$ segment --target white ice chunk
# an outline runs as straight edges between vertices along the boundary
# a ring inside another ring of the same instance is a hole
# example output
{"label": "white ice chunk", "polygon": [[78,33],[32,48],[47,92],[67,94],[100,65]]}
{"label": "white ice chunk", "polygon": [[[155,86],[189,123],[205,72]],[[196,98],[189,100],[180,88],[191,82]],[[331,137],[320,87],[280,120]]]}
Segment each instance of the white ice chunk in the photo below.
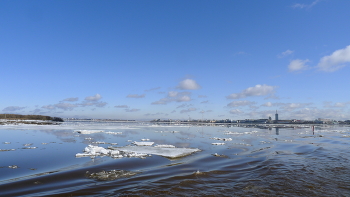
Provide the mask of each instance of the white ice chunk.
{"label": "white ice chunk", "polygon": [[75,132],[82,134],[89,134],[96,133],[105,132],[102,130],[75,130]]}
{"label": "white ice chunk", "polygon": [[170,158],[174,158],[186,156],[191,154],[202,150],[195,148],[165,148],[146,146],[141,147],[139,146],[126,146],[124,147],[119,147],[113,148],[115,147],[110,147],[110,148],[121,151],[128,152],[132,152],[140,154],[152,154],[166,157]]}
{"label": "white ice chunk", "polygon": [[137,142],[135,141],[132,143],[138,146],[151,146],[155,143],[153,142]]}
{"label": "white ice chunk", "polygon": [[175,148],[175,146],[173,145],[160,144],[153,147],[164,148]]}
{"label": "white ice chunk", "polygon": [[117,150],[113,150],[109,152],[111,156],[112,155],[119,155],[120,153],[121,152]]}
{"label": "white ice chunk", "polygon": [[232,138],[224,138],[212,137],[214,138],[210,138],[212,139],[226,141],[232,141]]}
{"label": "white ice chunk", "polygon": [[89,145],[84,149],[84,151],[86,154],[95,155],[104,154],[108,154],[108,152],[105,148],[97,146]]}
{"label": "white ice chunk", "polygon": [[115,132],[109,131],[104,133],[108,134],[117,135],[119,135],[123,133],[121,132]]}
{"label": "white ice chunk", "polygon": [[212,145],[224,145],[226,143],[212,143]]}

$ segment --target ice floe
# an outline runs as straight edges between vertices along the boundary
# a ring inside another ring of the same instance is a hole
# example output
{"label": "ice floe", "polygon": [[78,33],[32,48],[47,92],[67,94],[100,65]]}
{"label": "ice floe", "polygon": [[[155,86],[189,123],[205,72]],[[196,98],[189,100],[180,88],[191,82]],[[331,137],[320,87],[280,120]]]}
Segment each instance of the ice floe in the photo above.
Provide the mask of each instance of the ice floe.
{"label": "ice floe", "polygon": [[92,145],[88,145],[84,150],[84,153],[78,153],[77,152],[76,157],[86,157],[105,156],[109,156],[113,158],[132,157],[140,157],[142,158],[148,156],[147,154],[142,153],[138,153],[122,151],[110,149],[106,149],[102,147]]}
{"label": "ice floe", "polygon": [[162,148],[175,148],[175,146],[173,145],[159,144],[160,145],[156,145],[153,147]]}
{"label": "ice floe", "polygon": [[183,157],[202,150],[195,148],[170,148],[166,147],[166,148],[161,147],[143,146],[126,146],[124,147],[108,147],[116,150],[128,152],[143,153],[154,155],[165,156],[163,157],[174,158]]}
{"label": "ice floe", "polygon": [[151,146],[155,143],[153,142],[144,142],[146,141],[138,142],[135,141],[132,143],[138,146]]}
{"label": "ice floe", "polygon": [[[200,151],[200,149],[194,148],[187,148],[165,147],[140,146],[111,147],[108,147],[108,149],[106,149],[102,147],[92,145],[88,145],[84,150],[84,153],[78,153],[77,152],[76,157],[86,157],[105,156],[109,156],[113,158],[132,157],[139,157],[143,158],[152,155],[157,155],[166,157],[170,158],[174,158],[186,156],[192,154],[192,153]],[[169,146],[171,145],[166,145]]]}
{"label": "ice floe", "polygon": [[225,145],[225,143],[212,143],[212,145]]}
{"label": "ice floe", "polygon": [[89,134],[98,133],[105,132],[102,130],[76,130],[74,131],[80,134]]}
{"label": "ice floe", "polygon": [[17,149],[0,149],[0,152],[5,151],[3,152],[8,151],[15,151]]}
{"label": "ice floe", "polygon": [[20,168],[16,165],[10,165],[12,166],[8,166],[8,168],[15,169]]}
{"label": "ice floe", "polygon": [[240,135],[238,134],[243,134],[245,133],[232,132],[227,132],[223,134],[230,135],[234,135],[232,134]]}
{"label": "ice floe", "polygon": [[212,139],[226,141],[232,141],[232,138],[224,138],[212,137],[214,138],[210,138]]}

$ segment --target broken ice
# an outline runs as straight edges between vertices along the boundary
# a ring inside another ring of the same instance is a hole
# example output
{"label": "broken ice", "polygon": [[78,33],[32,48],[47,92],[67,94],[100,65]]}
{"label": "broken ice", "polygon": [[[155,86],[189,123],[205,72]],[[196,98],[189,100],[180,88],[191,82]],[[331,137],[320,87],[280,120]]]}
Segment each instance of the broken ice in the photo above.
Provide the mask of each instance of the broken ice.
{"label": "broken ice", "polygon": [[144,142],[146,141],[138,142],[135,141],[132,143],[138,146],[151,146],[155,143],[153,142]]}
{"label": "broken ice", "polygon": [[139,157],[144,158],[144,157],[152,155],[152,154],[166,157],[170,158],[174,158],[186,156],[192,154],[192,153],[200,151],[200,149],[194,148],[176,148],[172,146],[168,145],[165,147],[159,146],[161,147],[143,146],[136,146],[114,147],[109,147],[109,149],[108,150],[102,147],[90,145],[89,145],[84,149],[84,153],[78,153],[77,152],[76,157],[86,157],[105,156],[109,156],[113,158],[132,157]]}
{"label": "broken ice", "polygon": [[212,139],[226,141],[232,141],[232,138],[224,138],[212,137],[214,138],[210,138]]}

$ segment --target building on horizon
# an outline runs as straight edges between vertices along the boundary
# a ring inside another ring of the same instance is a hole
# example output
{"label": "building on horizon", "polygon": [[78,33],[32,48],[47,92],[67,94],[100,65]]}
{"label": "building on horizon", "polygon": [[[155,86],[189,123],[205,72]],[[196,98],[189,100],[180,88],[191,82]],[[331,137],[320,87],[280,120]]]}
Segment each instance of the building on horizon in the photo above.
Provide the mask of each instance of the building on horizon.
{"label": "building on horizon", "polygon": [[278,114],[276,109],[275,120],[277,123],[278,121]]}

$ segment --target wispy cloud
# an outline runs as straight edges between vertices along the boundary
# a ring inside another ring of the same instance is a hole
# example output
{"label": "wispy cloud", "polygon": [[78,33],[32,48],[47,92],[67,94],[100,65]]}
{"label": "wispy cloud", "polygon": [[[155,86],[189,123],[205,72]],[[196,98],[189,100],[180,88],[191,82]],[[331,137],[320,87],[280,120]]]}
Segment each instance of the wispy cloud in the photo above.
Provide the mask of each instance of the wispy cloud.
{"label": "wispy cloud", "polygon": [[186,113],[198,110],[195,108],[189,108],[187,109],[181,110],[180,113]]}
{"label": "wispy cloud", "polygon": [[259,84],[254,87],[250,87],[246,89],[239,93],[235,93],[231,94],[225,98],[232,99],[237,99],[244,98],[252,96],[263,96],[270,95],[270,96],[274,94],[276,88],[275,86],[263,85],[262,85]]}
{"label": "wispy cloud", "polygon": [[292,8],[300,8],[298,9],[310,8],[314,6],[320,2],[320,0],[316,0],[314,1],[310,4],[302,4],[298,3],[293,5]]}
{"label": "wispy cloud", "polygon": [[303,60],[297,59],[293,60],[292,60],[288,66],[289,72],[295,72],[308,69],[309,65],[308,67],[307,63],[310,62],[308,59]]}
{"label": "wispy cloud", "polygon": [[145,94],[140,95],[138,94],[131,94],[127,95],[127,98],[144,98],[145,96]]}
{"label": "wispy cloud", "polygon": [[181,81],[177,87],[178,89],[185,90],[193,90],[200,89],[201,87],[195,80],[191,79],[186,79],[182,81]]}
{"label": "wispy cloud", "polygon": [[265,103],[261,106],[271,107],[274,105],[270,102],[267,102]]}
{"label": "wispy cloud", "polygon": [[113,107],[117,108],[129,108],[129,106],[125,105],[118,105]]}
{"label": "wispy cloud", "polygon": [[27,107],[14,106],[10,106],[5,108],[1,111],[7,112],[5,111],[13,111],[11,112],[15,111],[18,111],[26,108]]}
{"label": "wispy cloud", "polygon": [[240,52],[235,53],[235,55],[248,55],[248,53],[243,51],[238,51]]}
{"label": "wispy cloud", "polygon": [[144,91],[148,92],[160,89],[162,87],[155,87],[157,88],[152,88]]}
{"label": "wispy cloud", "polygon": [[333,104],[333,102],[324,102],[324,107],[329,108],[343,108],[347,107],[350,103],[350,102],[337,102]]}
{"label": "wispy cloud", "polygon": [[125,109],[126,112],[136,112],[140,111],[140,109]]}
{"label": "wispy cloud", "polygon": [[184,92],[170,91],[169,93],[168,91],[168,96],[157,101],[150,103],[156,105],[160,104],[164,105],[169,103],[172,102],[187,102],[192,100],[190,96],[192,94],[189,92]]}
{"label": "wispy cloud", "polygon": [[78,101],[78,97],[69,97],[71,98],[67,98],[62,101],[64,101],[73,102]]}
{"label": "wispy cloud", "polygon": [[101,99],[102,98],[100,94],[97,94],[93,96],[89,96],[84,99],[87,101],[97,101]]}
{"label": "wispy cloud", "polygon": [[350,45],[349,45],[343,49],[341,49],[334,51],[331,55],[322,57],[319,62],[317,68],[322,71],[327,72],[333,72],[339,69],[344,67],[348,63],[350,63]]}
{"label": "wispy cloud", "polygon": [[68,103],[57,103],[59,104],[55,104],[54,107],[57,108],[65,110],[72,110],[77,107],[79,106],[74,104]]}
{"label": "wispy cloud", "polygon": [[283,58],[294,53],[294,51],[288,49],[288,50],[285,51],[278,55],[279,58]]}
{"label": "wispy cloud", "polygon": [[177,108],[184,108],[192,106],[191,104],[182,104],[176,107]]}
{"label": "wispy cloud", "polygon": [[248,106],[256,104],[254,103],[256,102],[246,101],[248,100],[245,100],[241,101],[234,101],[226,105],[229,107],[235,107]]}
{"label": "wispy cloud", "polygon": [[240,114],[244,113],[244,112],[238,109],[233,109],[228,112],[231,114]]}

